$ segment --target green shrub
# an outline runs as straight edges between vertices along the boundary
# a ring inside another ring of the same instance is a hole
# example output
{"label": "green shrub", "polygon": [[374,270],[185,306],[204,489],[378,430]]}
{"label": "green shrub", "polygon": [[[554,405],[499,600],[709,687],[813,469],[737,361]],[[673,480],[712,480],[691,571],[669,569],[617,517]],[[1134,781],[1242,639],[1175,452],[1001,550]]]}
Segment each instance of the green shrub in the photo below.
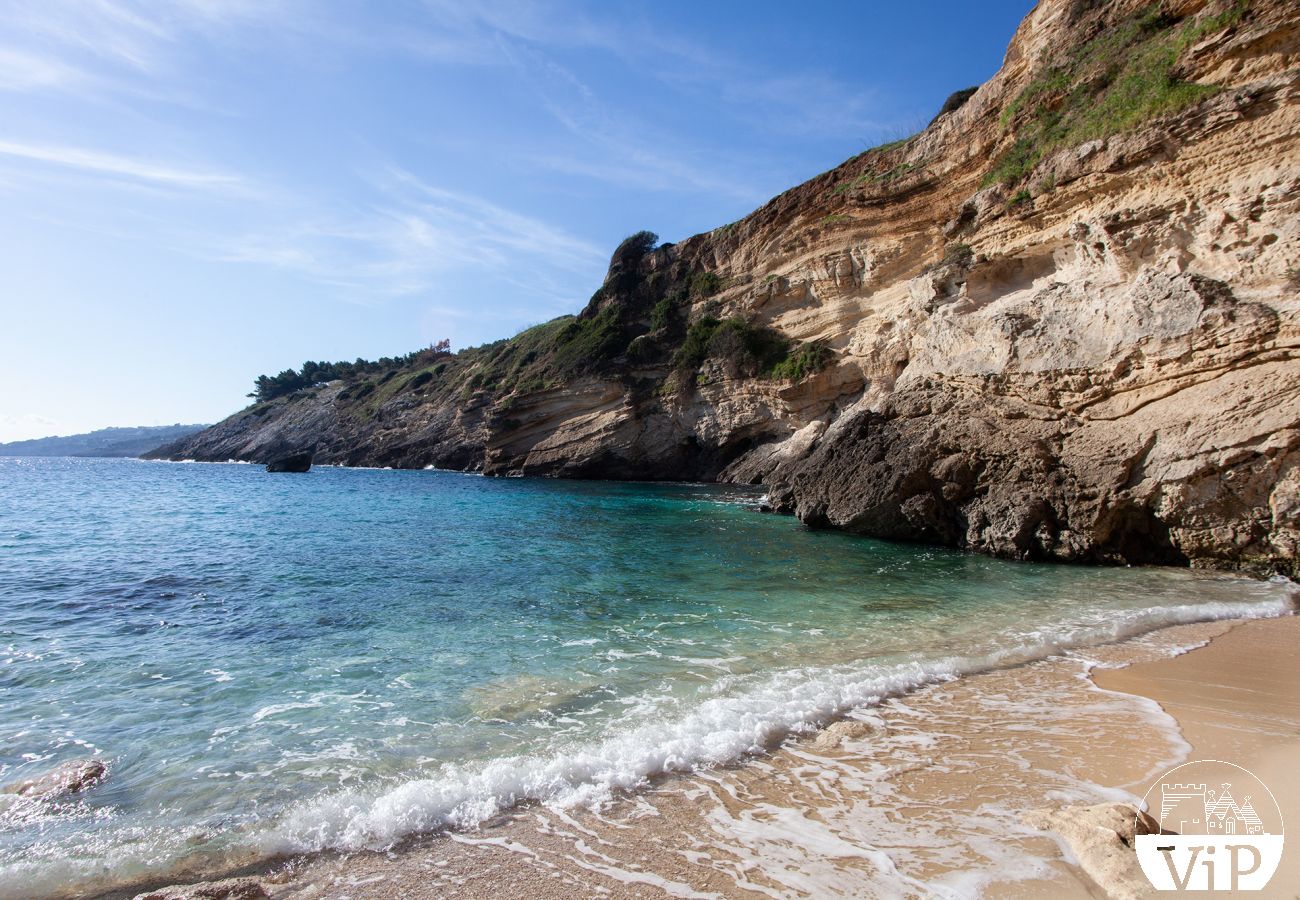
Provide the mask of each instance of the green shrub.
{"label": "green shrub", "polygon": [[777,331],[765,326],[751,324],[738,317],[721,320],[707,315],[691,325],[682,344],[674,356],[674,364],[679,370],[695,371],[708,359],[723,361],[738,374],[749,377],[770,376],[789,356],[790,342]]}
{"label": "green shrub", "polygon": [[1043,146],[1030,137],[1021,137],[1016,139],[1013,145],[998,158],[993,167],[986,175],[983,181],[984,186],[996,183],[1007,185],[1015,184],[1028,175],[1042,158],[1044,151]]}
{"label": "green shrub", "polygon": [[651,312],[650,321],[651,329],[657,331],[665,329],[668,325],[673,312],[673,305],[666,296],[656,303]]}
{"label": "green shrub", "polygon": [[659,331],[666,330],[677,322],[679,315],[679,308],[686,300],[686,293],[684,289],[679,288],[662,297],[651,310],[650,323],[652,331]]}
{"label": "green shrub", "polygon": [[590,370],[597,364],[615,358],[627,344],[627,338],[620,319],[618,310],[611,305],[592,317],[573,319],[558,335],[554,356],[554,362],[561,372],[567,374]]}
{"label": "green shrub", "polygon": [[714,272],[702,271],[695,274],[691,281],[690,291],[695,297],[702,298],[710,297],[719,291],[723,285],[722,279]]}
{"label": "green shrub", "polygon": [[710,337],[707,350],[708,357],[724,361],[738,373],[751,377],[770,373],[773,367],[786,357],[789,346],[788,340],[771,328],[753,325],[737,317],[724,320]]}
{"label": "green shrub", "polygon": [[707,357],[709,343],[713,335],[722,322],[712,316],[705,316],[691,324],[687,331],[686,337],[674,356],[674,366],[685,369],[697,369]]}
{"label": "green shrub", "polygon": [[640,335],[632,340],[626,348],[625,355],[630,362],[639,363],[651,363],[659,356],[657,343],[654,338],[649,335]]}
{"label": "green shrub", "polygon": [[646,230],[642,230],[624,239],[618,246],[613,255],[614,260],[620,262],[635,261],[650,251],[654,249],[659,239],[656,233]]}
{"label": "green shrub", "polygon": [[515,386],[515,391],[521,394],[533,393],[544,390],[549,386],[545,378],[539,375],[535,375],[521,379]]}
{"label": "green shrub", "polygon": [[941,108],[929,124],[934,124],[938,119],[947,114],[955,111],[965,105],[968,100],[977,92],[979,86],[973,86],[953,92],[945,101]]}
{"label": "green shrub", "polygon": [[791,353],[772,367],[770,375],[774,379],[798,381],[823,369],[830,361],[833,355],[829,348],[819,342],[802,343]]}

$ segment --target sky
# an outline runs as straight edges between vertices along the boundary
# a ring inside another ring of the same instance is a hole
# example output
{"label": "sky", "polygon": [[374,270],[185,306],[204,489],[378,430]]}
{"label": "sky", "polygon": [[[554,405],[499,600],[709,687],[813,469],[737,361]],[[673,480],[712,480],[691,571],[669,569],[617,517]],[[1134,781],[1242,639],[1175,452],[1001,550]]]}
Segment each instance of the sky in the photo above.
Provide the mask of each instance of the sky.
{"label": "sky", "polygon": [[982,82],[994,73],[1030,0],[874,2],[516,2],[512,0],[0,0],[0,442],[119,425],[215,422],[244,405],[254,377],[313,361],[396,356],[448,337],[456,349],[495,340],[582,307],[599,285],[615,244],[642,228],[674,241],[737,220],[773,196],[869,147],[922,129],[951,91]]}

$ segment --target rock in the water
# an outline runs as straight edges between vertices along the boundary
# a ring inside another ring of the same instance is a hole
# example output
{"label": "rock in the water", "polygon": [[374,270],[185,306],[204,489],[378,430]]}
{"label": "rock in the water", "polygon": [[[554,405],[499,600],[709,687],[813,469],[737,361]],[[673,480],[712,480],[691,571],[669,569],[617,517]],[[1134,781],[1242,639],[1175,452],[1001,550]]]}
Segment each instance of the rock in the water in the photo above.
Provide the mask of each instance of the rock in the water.
{"label": "rock in the water", "polygon": [[813,739],[812,744],[813,749],[819,751],[827,751],[839,749],[844,741],[858,739],[866,736],[881,729],[881,724],[852,718],[848,718],[833,723],[825,728]]}
{"label": "rock in the water", "polygon": [[267,472],[289,472],[300,473],[309,471],[313,461],[313,454],[309,452],[300,452],[277,458],[266,465]]}
{"label": "rock in the water", "polygon": [[107,773],[107,767],[101,760],[88,758],[67,761],[43,775],[36,778],[16,782],[0,787],[0,793],[9,793],[28,798],[44,800],[56,800],[82,792],[99,783]]}
{"label": "rock in the water", "polygon": [[255,878],[232,878],[223,880],[204,882],[188,885],[175,885],[139,894],[133,900],[261,900],[270,896],[263,884]]}
{"label": "rock in the water", "polygon": [[1038,811],[1029,815],[1030,824],[1055,832],[1070,849],[1087,875],[1106,891],[1107,895],[1118,898],[1136,898],[1151,895],[1152,889],[1150,883],[1143,874],[1134,849],[1135,835],[1162,833],[1158,823],[1146,813],[1124,803],[1104,803],[1091,806],[1068,806],[1057,809]]}

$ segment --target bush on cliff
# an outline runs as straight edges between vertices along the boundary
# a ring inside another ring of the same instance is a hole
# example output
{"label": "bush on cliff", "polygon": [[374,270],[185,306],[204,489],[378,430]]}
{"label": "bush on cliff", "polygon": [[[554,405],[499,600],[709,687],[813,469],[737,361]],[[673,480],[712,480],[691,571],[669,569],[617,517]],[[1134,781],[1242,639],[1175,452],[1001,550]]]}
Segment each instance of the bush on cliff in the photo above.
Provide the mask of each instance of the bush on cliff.
{"label": "bush on cliff", "polygon": [[775,379],[799,381],[825,368],[829,363],[833,355],[829,348],[819,342],[808,342],[800,345],[783,359],[774,365],[770,374]]}
{"label": "bush on cliff", "polygon": [[703,271],[696,274],[691,280],[691,293],[697,298],[707,298],[718,292],[723,285],[721,277],[713,272]]}
{"label": "bush on cliff", "polygon": [[719,360],[736,375],[744,377],[762,377],[786,380],[799,380],[825,367],[832,355],[829,349],[817,342],[801,344],[792,348],[790,341],[778,332],[766,326],[752,324],[736,316],[723,320],[705,316],[691,325],[672,362],[679,371],[697,371],[706,360]]}
{"label": "bush on cliff", "polygon": [[659,239],[656,233],[646,230],[642,230],[624,239],[617,247],[612,258],[612,263],[623,263],[634,262],[656,247]]}

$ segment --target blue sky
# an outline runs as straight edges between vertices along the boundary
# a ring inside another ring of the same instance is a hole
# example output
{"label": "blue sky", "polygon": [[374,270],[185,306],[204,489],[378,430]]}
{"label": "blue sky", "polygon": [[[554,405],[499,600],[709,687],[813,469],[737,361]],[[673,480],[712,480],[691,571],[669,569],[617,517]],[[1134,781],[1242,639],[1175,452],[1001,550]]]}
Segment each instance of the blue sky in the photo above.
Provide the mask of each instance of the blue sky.
{"label": "blue sky", "polygon": [[610,251],[621,238],[645,227],[672,241],[737,219],[779,192],[872,145],[919,130],[950,92],[993,75],[1029,0],[980,2],[445,2],[439,0],[0,0],[0,378],[0,441],[108,426],[217,420],[241,406],[254,376],[315,360],[398,355],[448,336],[457,348],[482,343],[581,307],[602,279]]}

